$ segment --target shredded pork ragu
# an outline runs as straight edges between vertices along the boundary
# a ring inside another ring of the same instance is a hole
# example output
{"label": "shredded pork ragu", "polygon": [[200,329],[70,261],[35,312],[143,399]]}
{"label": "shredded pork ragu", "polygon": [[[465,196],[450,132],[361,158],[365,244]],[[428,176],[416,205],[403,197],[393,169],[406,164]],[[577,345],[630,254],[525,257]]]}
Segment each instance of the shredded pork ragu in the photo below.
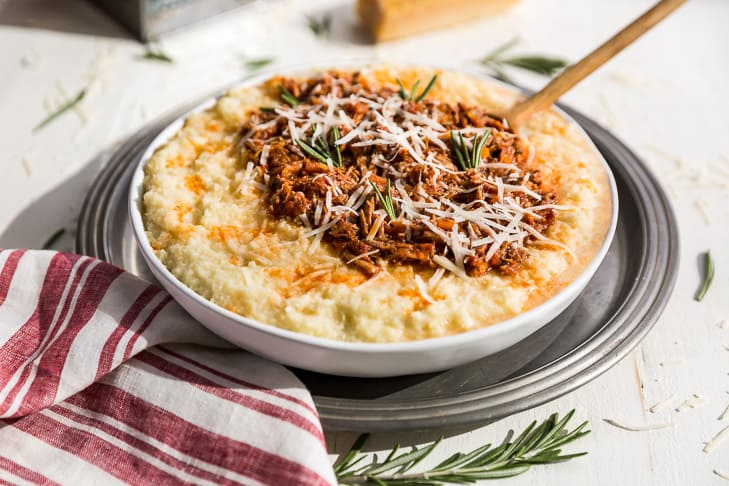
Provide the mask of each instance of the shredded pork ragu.
{"label": "shredded pork ragu", "polygon": [[[307,79],[276,78],[269,83],[272,88],[282,86],[299,101],[293,107],[283,102],[274,109],[255,110],[242,132],[242,142],[251,162],[266,187],[265,197],[271,214],[306,226],[310,237],[326,242],[336,249],[343,261],[356,266],[369,276],[378,272],[384,262],[445,269],[462,276],[482,276],[492,268],[506,274],[514,274],[527,256],[526,246],[535,243],[554,243],[543,235],[555,219],[556,196],[532,166],[529,142],[510,131],[503,120],[484,113],[479,107],[449,104],[426,98],[419,102],[403,99],[394,86],[374,87],[361,73],[331,72]],[[464,170],[456,156],[451,132],[462,134],[470,151],[475,137],[482,135],[490,131],[477,168]],[[323,161],[307,152],[297,139],[328,154]],[[396,216],[393,220],[384,206],[390,199]],[[382,196],[372,189],[374,183]]]}

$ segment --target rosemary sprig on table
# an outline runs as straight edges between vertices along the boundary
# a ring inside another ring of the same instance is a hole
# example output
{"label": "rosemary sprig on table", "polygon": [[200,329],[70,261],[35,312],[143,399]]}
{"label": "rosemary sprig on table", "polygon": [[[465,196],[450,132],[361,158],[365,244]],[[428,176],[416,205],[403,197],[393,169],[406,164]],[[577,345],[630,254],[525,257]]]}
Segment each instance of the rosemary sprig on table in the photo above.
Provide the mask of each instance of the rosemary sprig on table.
{"label": "rosemary sprig on table", "polygon": [[46,250],[51,249],[66,232],[65,228],[60,228],[53,233],[43,244],[40,249]]}
{"label": "rosemary sprig on table", "polygon": [[336,143],[340,137],[340,133],[336,125],[332,130],[332,145],[328,144],[326,140],[320,136],[316,136],[309,143],[297,138],[295,141],[304,152],[319,161],[327,165],[331,164],[335,167],[342,167],[342,160],[341,149]]}
{"label": "rosemary sprig on table", "polygon": [[427,85],[424,89],[420,94],[416,96],[418,85],[419,87],[420,80],[416,80],[411,89],[409,93],[406,91],[402,83],[398,77],[396,80],[399,86],[399,95],[403,100],[408,101],[420,102],[426,97],[428,93],[432,88],[437,80],[438,75],[437,74],[432,77]]}
{"label": "rosemary sprig on table", "polygon": [[708,249],[704,254],[704,279],[700,287],[695,296],[695,301],[702,301],[706,294],[713,280],[715,271],[715,267],[713,257]]}
{"label": "rosemary sprig on table", "polygon": [[300,104],[300,102],[284,85],[279,85],[280,96],[283,101],[291,106],[296,106]]}
{"label": "rosemary sprig on table", "polygon": [[58,109],[49,115],[32,129],[34,133],[47,125],[66,112],[74,108],[77,104],[81,102],[84,97],[86,93],[86,89],[82,89],[76,96],[62,104]]}
{"label": "rosemary sprig on table", "polygon": [[367,433],[359,437],[345,456],[334,468],[337,479],[343,485],[372,484],[382,486],[405,485],[432,486],[444,484],[455,484],[472,483],[479,480],[505,478],[525,473],[532,465],[553,464],[581,456],[587,453],[562,454],[562,447],[588,434],[590,430],[584,430],[588,423],[584,422],[572,431],[567,431],[567,425],[574,413],[574,409],[560,419],[555,413],[538,425],[535,420],[513,440],[513,431],[509,432],[500,445],[496,447],[487,444],[468,453],[456,453],[428,470],[420,472],[412,472],[413,468],[430,454],[440,443],[440,439],[420,449],[413,447],[410,451],[398,455],[399,445],[395,447],[381,463],[376,456],[368,464],[363,462],[367,456],[361,452],[368,437]]}
{"label": "rosemary sprig on table", "polygon": [[332,17],[331,14],[324,14],[321,18],[311,17],[312,16],[307,17],[307,24],[312,33],[316,36],[320,38],[325,38],[329,37],[331,30]]}
{"label": "rosemary sprig on table", "polygon": [[505,53],[515,46],[519,41],[517,37],[498,47],[493,51],[480,60],[480,63],[492,70],[496,75],[506,80],[510,80],[503,70],[503,66],[511,66],[544,75],[551,76],[568,65],[568,62],[562,59],[543,55],[505,56]]}
{"label": "rosemary sprig on table", "polygon": [[158,45],[151,43],[145,45],[145,51],[137,57],[140,59],[150,60],[167,63],[174,63],[174,61],[169,55],[162,51]]}
{"label": "rosemary sprig on table", "polygon": [[391,220],[395,220],[397,216],[396,215],[392,198],[391,193],[391,183],[389,177],[387,180],[386,193],[387,194],[383,195],[379,188],[371,181],[369,181],[376,194],[388,216]]}
{"label": "rosemary sprig on table", "polygon": [[249,58],[244,60],[244,65],[247,71],[255,71],[260,69],[274,62],[276,58],[269,57],[267,58],[261,58],[253,59]]}
{"label": "rosemary sprig on table", "polygon": [[482,159],[482,152],[485,145],[491,134],[491,130],[487,129],[484,133],[473,138],[471,150],[469,150],[463,137],[462,132],[451,131],[450,134],[453,147],[458,163],[462,170],[473,169],[477,168],[480,164]]}

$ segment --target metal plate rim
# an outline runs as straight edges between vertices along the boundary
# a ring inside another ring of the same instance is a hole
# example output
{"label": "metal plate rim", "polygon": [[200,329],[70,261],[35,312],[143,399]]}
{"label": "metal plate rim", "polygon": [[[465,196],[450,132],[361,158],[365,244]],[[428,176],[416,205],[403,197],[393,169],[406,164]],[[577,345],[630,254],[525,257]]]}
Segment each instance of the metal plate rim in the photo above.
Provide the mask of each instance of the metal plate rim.
{"label": "metal plate rim", "polygon": [[[364,399],[348,399],[314,396],[322,422],[328,428],[354,430],[391,430],[395,419],[399,429],[419,429],[461,425],[502,417],[555,399],[585,384],[608,370],[630,352],[652,328],[669,299],[677,275],[679,246],[676,219],[667,197],[656,179],[639,159],[621,142],[604,129],[572,109],[561,107],[581,124],[588,134],[600,133],[614,144],[612,149],[623,153],[622,160],[631,160],[632,167],[624,164],[621,170],[627,171],[627,180],[640,186],[646,192],[636,191],[644,199],[640,209],[647,212],[643,222],[652,226],[647,233],[658,233],[666,247],[646,256],[649,264],[640,269],[643,275],[661,270],[658,259],[664,263],[659,281],[649,288],[643,285],[639,299],[627,301],[602,329],[576,348],[551,363],[523,375],[468,394],[434,399],[429,403],[390,402],[386,403]],[[107,219],[113,191],[107,187],[129,168],[119,163],[131,148],[142,146],[155,135],[155,128],[164,124],[165,117],[151,127],[141,130],[119,149],[94,182],[82,207],[77,235],[77,252],[104,258],[108,245]],[[522,390],[537,383],[541,385],[537,393],[525,394]],[[637,311],[639,301],[650,304]],[[638,284],[637,280],[630,292],[631,297]],[[574,372],[573,366],[578,366],[579,370]]]}

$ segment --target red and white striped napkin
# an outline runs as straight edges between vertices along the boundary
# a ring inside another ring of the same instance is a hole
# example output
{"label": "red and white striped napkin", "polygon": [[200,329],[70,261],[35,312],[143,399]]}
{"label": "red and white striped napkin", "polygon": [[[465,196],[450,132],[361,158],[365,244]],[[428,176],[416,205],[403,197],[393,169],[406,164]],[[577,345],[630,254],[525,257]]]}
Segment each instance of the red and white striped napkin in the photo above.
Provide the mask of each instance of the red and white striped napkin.
{"label": "red and white striped napkin", "polygon": [[335,484],[321,427],[311,396],[304,387],[286,368],[227,345],[192,319],[163,290],[109,264],[88,257],[48,251],[0,250],[0,484],[230,484]]}

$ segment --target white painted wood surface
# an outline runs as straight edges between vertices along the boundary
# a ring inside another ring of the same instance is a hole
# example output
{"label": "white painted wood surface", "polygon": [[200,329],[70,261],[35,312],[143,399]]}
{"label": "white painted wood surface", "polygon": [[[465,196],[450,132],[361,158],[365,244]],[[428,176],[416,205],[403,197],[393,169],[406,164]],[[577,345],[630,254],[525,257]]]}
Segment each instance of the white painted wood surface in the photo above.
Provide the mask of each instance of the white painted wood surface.
{"label": "white painted wood surface", "polygon": [[[509,428],[518,429],[553,412],[577,409],[576,420],[589,420],[594,432],[577,446],[591,455],[562,465],[537,468],[504,484],[523,485],[550,484],[703,485],[724,483],[712,470],[729,471],[729,443],[708,455],[701,449],[728,422],[717,419],[729,404],[729,329],[717,325],[729,316],[729,250],[729,2],[725,0],[692,0],[679,12],[568,94],[565,101],[610,127],[649,162],[671,192],[681,228],[681,269],[674,296],[652,333],[626,360],[582,389],[546,405],[473,430],[374,435],[372,445],[375,449],[390,448],[395,441],[417,445],[444,433],[447,437],[437,453],[438,457],[500,439]],[[544,52],[575,60],[650,5],[651,0],[526,0],[509,15],[380,46],[367,45],[357,36],[351,2],[336,0],[264,2],[162,39],[164,48],[178,61],[171,65],[136,60],[142,49],[113,22],[81,0],[0,0],[0,242],[0,246],[36,247],[61,224],[71,225],[93,171],[86,164],[153,118],[246,74],[241,58],[275,56],[279,65],[312,61],[369,58],[461,66],[470,65],[487,51],[516,35],[524,41],[515,52]],[[697,255],[710,247],[716,259],[717,273],[713,287],[702,304],[691,299],[699,283]],[[35,134],[31,129],[60,102],[88,86],[89,92],[81,107]],[[334,31],[329,43],[314,38],[306,27],[304,14],[334,13]],[[647,432],[626,432],[603,422],[606,417],[637,425],[671,422],[671,428]],[[356,435],[331,432],[326,435],[332,452],[344,451]],[[704,405],[677,413],[676,408],[695,392],[705,399]],[[670,396],[671,406],[654,415],[647,409]],[[513,73],[519,81],[537,88],[541,78]]]}

